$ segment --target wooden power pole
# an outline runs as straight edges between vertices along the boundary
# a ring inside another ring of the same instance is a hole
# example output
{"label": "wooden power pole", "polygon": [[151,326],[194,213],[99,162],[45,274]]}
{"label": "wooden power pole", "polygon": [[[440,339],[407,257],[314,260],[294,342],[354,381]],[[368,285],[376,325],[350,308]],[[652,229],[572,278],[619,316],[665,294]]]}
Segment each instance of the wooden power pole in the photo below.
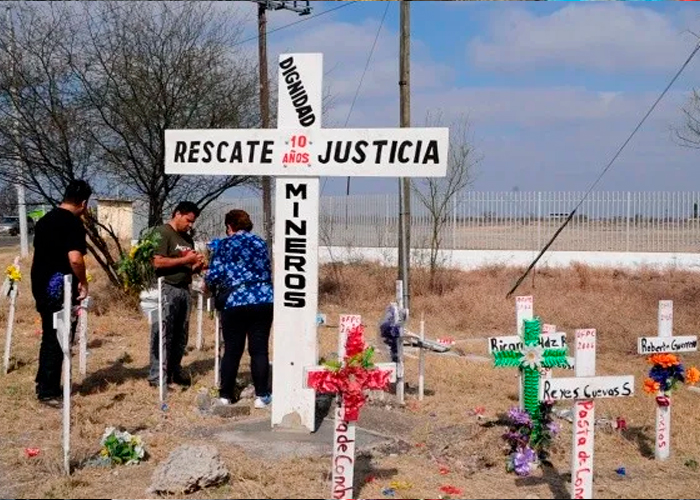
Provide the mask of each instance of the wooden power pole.
{"label": "wooden power pole", "polygon": [[[258,28],[259,62],[259,85],[261,128],[270,128],[269,83],[267,53],[267,10],[289,10],[304,15],[311,13],[310,2],[262,0],[254,0],[258,5]],[[263,226],[265,238],[268,246],[268,251],[272,256],[273,235],[272,226],[272,184],[270,176],[262,176],[263,201]]]}
{"label": "wooden power pole", "polygon": [[[399,279],[403,281],[404,307],[410,310],[410,270],[411,196],[411,189],[410,178],[400,178],[399,183],[399,203],[400,207],[399,244],[398,252],[399,258]],[[400,127],[411,127],[410,102],[410,2],[406,0],[400,0],[400,73],[399,78],[400,100]]]}

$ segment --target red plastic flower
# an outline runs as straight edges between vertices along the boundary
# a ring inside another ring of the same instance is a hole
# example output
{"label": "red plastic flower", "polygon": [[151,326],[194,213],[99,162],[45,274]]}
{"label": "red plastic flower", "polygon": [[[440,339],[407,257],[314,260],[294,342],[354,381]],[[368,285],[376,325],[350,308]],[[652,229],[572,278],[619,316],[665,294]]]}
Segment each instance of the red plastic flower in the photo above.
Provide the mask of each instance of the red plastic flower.
{"label": "red plastic flower", "polygon": [[666,396],[657,396],[656,399],[657,404],[661,407],[667,407],[671,405],[670,399]]}
{"label": "red plastic flower", "polygon": [[463,494],[462,490],[454,486],[450,485],[445,485],[440,488],[440,491],[446,494],[451,495],[456,495],[458,496]]}
{"label": "red plastic flower", "polygon": [[39,455],[40,453],[40,449],[36,448],[25,448],[25,453],[28,458],[33,458]]}

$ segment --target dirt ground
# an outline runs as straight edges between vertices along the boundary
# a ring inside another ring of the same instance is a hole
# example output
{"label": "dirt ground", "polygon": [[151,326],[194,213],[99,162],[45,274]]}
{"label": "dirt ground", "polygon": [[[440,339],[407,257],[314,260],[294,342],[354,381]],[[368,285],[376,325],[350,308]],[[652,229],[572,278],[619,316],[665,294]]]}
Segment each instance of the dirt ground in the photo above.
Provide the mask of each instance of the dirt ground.
{"label": "dirt ground", "polygon": [[[33,394],[40,338],[38,318],[32,307],[28,268],[25,261],[13,347],[13,370],[0,378],[0,498],[146,498],[153,471],[179,444],[215,444],[232,474],[229,485],[192,494],[189,498],[329,498],[330,459],[326,457],[263,461],[231,445],[215,442],[195,430],[231,427],[232,420],[200,416],[193,401],[199,388],[213,386],[213,321],[205,318],[205,350],[189,352],[183,363],[196,379],[193,388],[171,394],[167,413],[157,405],[157,391],[146,383],[148,359],[148,324],[140,312],[128,308],[93,269],[96,307],[90,319],[88,374],[84,380],[74,370],[73,417],[73,476],[62,476],[61,411],[38,405]],[[574,328],[598,329],[598,375],[636,375],[635,397],[599,400],[596,407],[596,418],[625,418],[628,431],[597,430],[595,444],[595,498],[696,498],[700,490],[700,393],[681,388],[674,397],[671,459],[661,464],[653,459],[654,401],[641,390],[648,366],[636,353],[637,337],[656,334],[658,300],[674,300],[674,333],[690,335],[699,333],[700,274],[675,270],[627,272],[576,266],[565,270],[540,269],[533,280],[528,278],[517,294],[534,296],[535,314],[572,336]],[[517,402],[517,373],[465,356],[431,355],[426,362],[427,395],[423,403],[416,400],[417,360],[407,359],[407,379],[410,385],[406,408],[371,406],[361,421],[401,440],[397,450],[358,457],[355,498],[440,498],[443,486],[453,486],[463,491],[452,498],[568,498],[571,452],[571,425],[565,419],[553,453],[553,468],[546,468],[523,480],[505,472],[500,417]],[[424,314],[428,338],[454,337],[456,353],[487,356],[485,336],[515,333],[515,301],[504,297],[522,270],[497,267],[468,272],[448,271],[439,277],[440,294],[429,291],[427,275],[419,270],[413,270],[411,330],[417,331],[419,318]],[[323,356],[333,352],[337,343],[337,318],[340,313],[362,313],[369,340],[376,343],[377,323],[393,295],[396,270],[372,265],[325,266],[321,271],[320,311],[327,314],[330,325],[319,329],[320,351]],[[137,466],[108,469],[90,466],[87,461],[99,452],[99,439],[107,426],[117,426],[144,437],[149,459]],[[686,365],[700,365],[700,354],[683,354]],[[0,259],[3,268],[12,261],[12,250],[1,250]],[[4,301],[0,308],[0,328],[5,331],[7,308]],[[27,458],[26,448],[41,449],[38,457]],[[246,355],[241,377],[249,377]],[[484,417],[479,419],[473,410],[484,407]],[[252,410],[252,417],[265,416],[265,411]],[[195,328],[191,327],[190,346],[194,346]],[[624,477],[615,471],[622,466],[626,471]],[[558,404],[560,410],[572,405]]]}

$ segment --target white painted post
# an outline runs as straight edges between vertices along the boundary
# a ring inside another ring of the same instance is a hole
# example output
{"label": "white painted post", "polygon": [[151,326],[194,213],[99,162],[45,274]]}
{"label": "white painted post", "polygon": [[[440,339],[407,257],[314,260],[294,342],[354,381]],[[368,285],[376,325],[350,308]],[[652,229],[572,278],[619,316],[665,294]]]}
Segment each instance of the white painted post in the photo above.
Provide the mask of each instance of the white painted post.
{"label": "white painted post", "polygon": [[[338,396],[334,419],[334,437],[332,483],[333,487],[332,498],[338,498],[344,500],[353,498],[354,468],[356,426],[354,422],[345,422],[344,417],[344,410],[341,396]],[[338,360],[343,363],[345,355],[345,347],[349,331],[356,327],[361,325],[361,315],[341,315],[339,321],[338,350]],[[348,463],[341,464],[343,460]],[[335,485],[341,485],[338,489]]]}
{"label": "white painted post", "polygon": [[[657,337],[642,337],[638,339],[638,353],[645,355],[667,353],[690,352],[697,351],[697,336],[673,336],[673,301],[669,300],[659,300]],[[669,396],[669,406],[656,405],[655,458],[660,461],[667,460],[670,456],[670,450],[671,436],[670,432],[671,422],[671,400]],[[664,396],[664,392],[660,390],[657,396]]]}
{"label": "white painted post", "polygon": [[[556,325],[548,324],[542,324],[542,335],[552,335],[556,333]],[[552,369],[546,368],[541,368],[541,372],[544,379],[552,379]]]}
{"label": "white painted post", "polygon": [[[4,376],[9,372],[9,366],[11,351],[12,339],[14,326],[16,306],[16,301],[18,293],[18,283],[13,282],[9,291],[9,298],[10,302],[9,306],[5,345],[3,361]],[[19,256],[14,260],[14,264],[19,270]]]}
{"label": "white painted post", "polygon": [[61,311],[54,313],[53,320],[53,325],[56,330],[56,335],[63,353],[63,453],[64,471],[66,475],[70,475],[70,408],[71,386],[71,341],[72,319],[72,275],[64,275],[64,294],[63,307]]}
{"label": "white painted post", "polygon": [[198,291],[197,294],[197,333],[196,350],[201,351],[203,347],[203,318],[204,298],[203,293]]}
{"label": "white painted post", "polygon": [[87,372],[87,354],[88,320],[88,311],[91,305],[92,301],[90,297],[88,297],[82,301],[78,309],[78,323],[79,345],[79,372],[81,376],[85,376]]}
{"label": "white painted post", "polygon": [[158,279],[158,314],[159,336],[159,397],[161,406],[165,402],[166,388],[164,370],[164,363],[166,352],[164,333],[164,326],[163,309],[164,305],[163,296],[163,279],[162,277]]}
{"label": "white painted post", "polygon": [[425,339],[425,328],[424,313],[421,314],[420,329],[420,337],[421,345],[419,349],[419,370],[418,393],[418,397],[419,401],[424,401],[425,377],[425,349],[423,346]]}
{"label": "white painted post", "polygon": [[215,375],[215,386],[217,389],[220,388],[221,374],[221,347],[220,345],[222,332],[221,330],[220,315],[219,311],[215,311],[215,369],[214,367]]}
{"label": "white painted post", "polygon": [[398,358],[397,369],[396,393],[399,406],[405,404],[405,376],[404,351],[403,344],[405,324],[408,318],[408,312],[404,307],[403,280],[396,280],[396,300],[398,307],[399,337],[397,347],[397,356]]}
{"label": "white painted post", "polygon": [[[577,400],[574,405],[574,424],[572,466],[572,488],[573,498],[592,499],[595,417],[595,400],[589,400]],[[596,353],[596,329],[591,329],[576,330],[575,337],[575,377],[595,377]]]}
{"label": "white painted post", "polygon": [[575,332],[575,377],[545,379],[540,387],[540,401],[575,400],[574,410],[571,495],[575,499],[592,499],[595,418],[595,409],[594,398],[629,397],[634,396],[634,376],[595,376],[596,329],[580,329]]}
{"label": "white painted post", "polygon": [[[664,407],[656,404],[656,421],[655,444],[655,458],[662,461],[668,459],[670,455],[670,441],[671,435],[670,431],[671,421],[671,406],[669,397],[669,405]],[[673,336],[673,301],[669,300],[659,301],[658,320],[658,336],[664,338],[668,338]],[[664,395],[660,390],[659,395]]]}
{"label": "white painted post", "polygon": [[[516,328],[517,335],[522,341],[524,334],[524,321],[533,319],[534,315],[534,301],[532,296],[518,296],[516,299]],[[523,376],[521,370],[518,371],[519,383],[519,403],[520,409],[524,409],[524,395]]]}

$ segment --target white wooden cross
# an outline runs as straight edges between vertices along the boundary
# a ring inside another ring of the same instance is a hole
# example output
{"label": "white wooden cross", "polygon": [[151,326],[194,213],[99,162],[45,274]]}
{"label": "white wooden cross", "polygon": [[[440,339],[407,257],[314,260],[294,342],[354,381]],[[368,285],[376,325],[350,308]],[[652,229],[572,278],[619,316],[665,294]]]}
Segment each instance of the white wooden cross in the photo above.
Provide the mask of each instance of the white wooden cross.
{"label": "white wooden cross", "polygon": [[[654,337],[639,337],[638,342],[638,353],[648,356],[653,354],[687,352],[694,352],[698,350],[697,336],[673,336],[673,300],[660,300],[658,314],[658,335]],[[660,460],[667,460],[670,455],[670,446],[671,406],[669,397],[669,406],[656,405],[655,459]],[[659,391],[659,395],[663,395],[663,391]]]}
{"label": "white wooden cross", "polygon": [[164,409],[167,387],[164,370],[165,359],[167,355],[165,341],[164,323],[163,312],[164,307],[163,290],[164,278],[160,277],[158,280],[158,317],[159,339],[159,398],[161,409]]}
{"label": "white wooden cross", "polygon": [[165,130],[165,173],[181,175],[221,175],[276,176],[274,247],[274,313],[272,426],[313,431],[315,420],[315,392],[304,387],[304,368],[317,362],[318,251],[319,176],[406,177],[443,177],[446,172],[449,132],[447,128],[341,129],[321,129],[323,54],[281,54],[279,60],[278,129],[241,129]]}
{"label": "white wooden cross", "polygon": [[72,307],[72,275],[64,275],[64,292],[63,309],[53,314],[53,325],[56,330],[57,338],[63,353],[63,445],[64,471],[66,475],[70,475],[70,431],[71,427],[70,412],[71,408],[70,404],[71,400],[71,341],[72,319],[73,308]]}
{"label": "white wooden cross", "polygon": [[540,401],[575,400],[574,412],[571,493],[573,499],[592,499],[595,416],[595,398],[629,397],[634,395],[634,376],[615,376],[595,377],[596,349],[596,329],[580,329],[575,331],[575,371],[576,377],[547,379],[542,382],[540,390]]}
{"label": "white wooden cross", "polygon": [[202,281],[198,281],[193,284],[193,290],[195,291],[197,298],[197,304],[196,308],[197,310],[196,323],[197,327],[196,348],[200,352],[203,348],[203,333],[204,299],[204,286]]}
{"label": "white wooden cross", "polygon": [[[6,376],[9,371],[9,367],[13,332],[17,298],[19,289],[17,282],[11,282],[9,276],[5,281],[2,288],[2,296],[8,297],[10,302],[9,306],[8,319],[4,352],[3,363],[3,371]],[[19,271],[20,267],[20,258],[16,257],[14,261],[14,265]]]}
{"label": "white wooden cross", "polygon": [[214,316],[215,324],[215,344],[214,348],[215,354],[214,379],[214,384],[217,389],[220,388],[220,370],[221,352],[220,343],[221,337],[220,316],[219,312],[214,307],[214,299],[210,297],[207,301],[207,311]]}
{"label": "white wooden cross", "polygon": [[92,306],[92,297],[87,297],[86,299],[82,300],[80,305],[77,308],[78,322],[79,354],[79,372],[81,376],[85,376],[87,372],[87,365],[88,321],[88,311]]}
{"label": "white wooden cross", "polygon": [[[519,296],[515,298],[516,304],[516,327],[517,335],[500,337],[491,337],[487,338],[489,353],[492,354],[495,352],[520,350],[523,348],[524,322],[534,319],[534,302],[532,296]],[[556,327],[553,325],[543,325],[539,343],[546,349],[562,349],[566,347],[566,332],[556,332]],[[523,393],[523,381],[522,372],[519,372],[519,403],[521,410],[524,406]],[[547,369],[542,369],[546,378],[551,378],[551,370]],[[568,358],[570,368],[573,368],[574,358]]]}
{"label": "white wooden cross", "polygon": [[[356,427],[355,422],[349,422],[345,420],[345,414],[342,402],[342,395],[338,395],[334,415],[333,459],[332,464],[332,487],[331,498],[344,500],[353,498],[355,455]],[[348,333],[354,328],[361,325],[361,315],[341,315],[339,323],[338,358],[342,364],[345,356],[345,349]],[[390,381],[395,383],[397,368],[395,363],[376,363],[376,369],[390,372]],[[328,370],[323,366],[315,366],[306,369],[305,382],[308,381],[308,375],[314,372]]]}

